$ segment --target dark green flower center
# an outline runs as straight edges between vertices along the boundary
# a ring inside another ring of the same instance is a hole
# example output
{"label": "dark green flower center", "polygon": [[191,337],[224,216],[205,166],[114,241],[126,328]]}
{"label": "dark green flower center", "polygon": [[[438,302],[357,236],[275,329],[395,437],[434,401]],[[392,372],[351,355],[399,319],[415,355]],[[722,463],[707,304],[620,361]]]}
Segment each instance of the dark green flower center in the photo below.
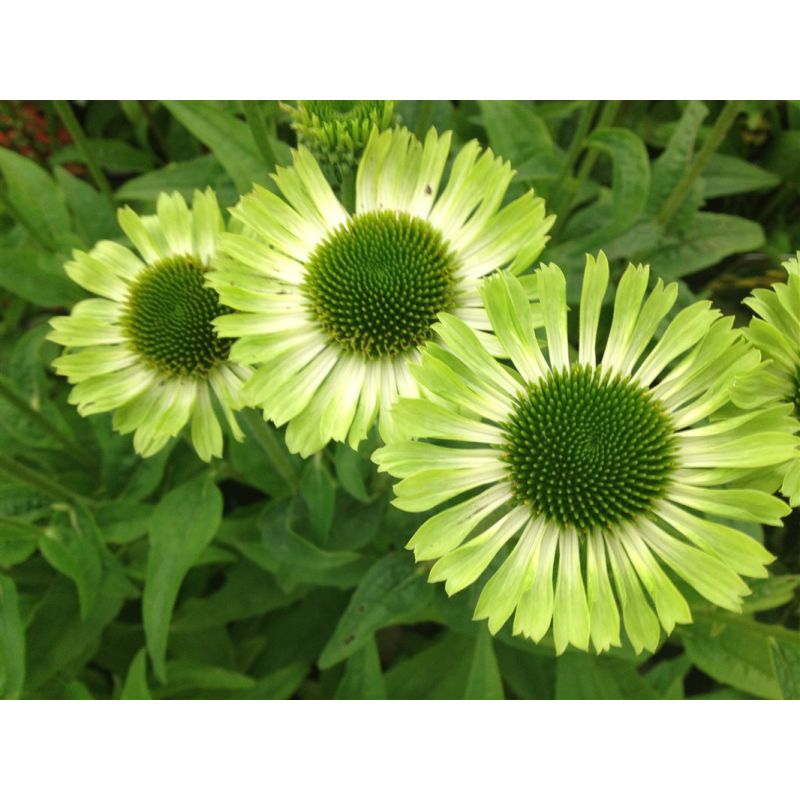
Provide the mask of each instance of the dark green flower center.
{"label": "dark green flower center", "polygon": [[313,252],[307,264],[307,276],[303,288],[314,315],[325,332],[348,351],[372,358],[397,355],[420,345],[432,336],[431,328],[440,312],[453,308],[455,291],[455,259],[440,234],[427,221],[394,211],[375,211],[355,216],[327,237]]}
{"label": "dark green flower center", "polygon": [[147,267],[132,286],[128,300],[128,309],[121,323],[135,350],[156,369],[171,376],[205,376],[213,366],[227,357],[231,341],[217,336],[212,324],[213,319],[229,310],[220,304],[217,292],[204,286],[203,270],[189,258],[175,258]]}
{"label": "dark green flower center", "polygon": [[608,375],[601,370],[575,365],[572,369],[553,373],[528,389],[528,393],[516,402],[514,411],[505,426],[506,450],[515,496],[552,521],[584,532],[647,513],[668,485],[674,464],[673,430],[666,412],[650,393],[628,378]]}

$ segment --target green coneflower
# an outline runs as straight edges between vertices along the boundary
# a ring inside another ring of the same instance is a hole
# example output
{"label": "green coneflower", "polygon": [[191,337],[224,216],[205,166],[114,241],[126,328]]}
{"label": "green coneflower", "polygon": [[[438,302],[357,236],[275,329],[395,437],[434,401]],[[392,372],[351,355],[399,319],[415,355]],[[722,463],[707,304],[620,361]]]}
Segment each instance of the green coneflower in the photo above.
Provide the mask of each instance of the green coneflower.
{"label": "green coneflower", "polygon": [[246,227],[245,235],[224,234],[210,281],[226,305],[238,312],[217,319],[219,335],[237,338],[230,356],[241,363],[261,365],[244,388],[244,398],[280,426],[288,422],[286,440],[290,449],[305,456],[322,448],[331,439],[358,445],[378,417],[386,435],[387,410],[398,395],[414,395],[418,392],[408,366],[419,359],[419,347],[432,337],[438,313],[448,310],[489,340],[490,325],[478,290],[482,276],[504,267],[516,273],[528,267],[543,248],[552,219],[546,218],[543,201],[529,192],[499,209],[513,173],[510,165],[471,142],[456,156],[446,188],[439,194],[439,185],[450,147],[450,135],[431,131],[422,145],[405,129],[373,134],[360,163],[356,183],[356,212],[350,216],[337,199],[308,149],[297,150],[292,168],[278,168],[275,178],[288,203],[259,186],[231,212]]}
{"label": "green coneflower", "polygon": [[629,266],[618,286],[611,325],[602,358],[596,359],[596,338],[609,270],[604,255],[588,260],[582,289],[578,358],[570,357],[567,336],[566,282],[561,270],[553,264],[538,270],[538,288],[547,341],[546,357],[537,343],[530,304],[516,278],[502,273],[486,279],[483,292],[487,313],[503,352],[503,361],[491,356],[464,322],[446,313],[435,326],[445,347],[430,343],[413,373],[426,392],[424,398],[400,399],[393,410],[398,438],[373,455],[380,468],[402,479],[396,486],[396,506],[407,511],[424,512],[467,492],[471,495],[425,521],[408,544],[418,560],[437,560],[429,576],[452,594],[472,584],[496,560],[499,565],[481,591],[475,615],[496,632],[514,614],[513,631],[539,641],[551,626],[557,653],[570,644],[586,650],[591,640],[598,653],[620,643],[620,616],[635,651],[656,649],[661,631],[692,620],[689,606],[668,572],[679,577],[712,603],[735,611],[749,589],[739,576],[763,576],[772,557],[757,541],[717,519],[728,518],[776,524],[790,509],[771,494],[738,485],[759,469],[786,461],[794,453],[796,424],[786,406],[734,413],[717,422],[708,416],[727,405],[734,377],[755,367],[760,356],[708,302],[698,302],[678,312],[656,344],[651,340],[676,300],[677,287],[659,281],[645,301],[649,268]]}
{"label": "green coneflower", "polygon": [[292,117],[292,126],[297,133],[298,144],[307,148],[318,162],[328,180],[338,184],[348,174],[353,172],[366,145],[373,128],[383,131],[393,125],[395,102],[386,100],[307,100],[298,102],[296,107],[287,105],[282,106]]}
{"label": "green coneflower", "polygon": [[[776,283],[769,289],[756,289],[744,303],[750,307],[756,315],[751,321],[745,335],[766,359],[756,371],[736,381],[732,396],[735,403],[744,409],[753,409],[768,404],[791,403],[796,416],[800,417],[800,251],[797,257],[782,263],[788,274],[786,283]],[[781,490],[793,506],[800,505],[800,458],[794,458],[779,469],[783,481]]]}
{"label": "green coneflower", "polygon": [[215,194],[210,190],[195,193],[192,211],[179,194],[158,196],[157,215],[140,217],[129,208],[118,211],[119,224],[142,258],[128,248],[110,241],[101,241],[88,253],[76,251],[64,268],[74,281],[99,297],[78,302],[69,316],[52,318],[49,338],[69,349],[53,362],[57,371],[75,385],[68,398],[83,416],[114,410],[113,427],[121,433],[134,432],[134,449],[143,456],[154,455],[189,422],[192,442],[203,460],[222,454],[222,431],[213,405],[217,403],[236,439],[243,437],[232,410],[238,407],[240,387],[251,371],[229,361],[230,341],[218,336],[211,321],[226,310],[215,291],[205,284],[206,272],[224,226]]}

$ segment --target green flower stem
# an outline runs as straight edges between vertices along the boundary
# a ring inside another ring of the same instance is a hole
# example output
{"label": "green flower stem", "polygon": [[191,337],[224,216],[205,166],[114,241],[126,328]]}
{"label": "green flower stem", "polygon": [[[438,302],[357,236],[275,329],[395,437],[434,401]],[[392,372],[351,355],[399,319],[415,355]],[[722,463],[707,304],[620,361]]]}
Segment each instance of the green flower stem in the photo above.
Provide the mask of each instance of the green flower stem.
{"label": "green flower stem", "polygon": [[32,407],[23,398],[19,397],[10,385],[10,383],[4,376],[0,375],[0,397],[29,418],[47,432],[54,439],[59,442],[74,459],[84,467],[90,470],[94,468],[94,464],[79,447],[76,443],[67,437],[38,411]]}
{"label": "green flower stem", "polygon": [[271,142],[266,118],[260,101],[245,101],[243,105],[245,116],[257,146],[268,171],[273,171],[277,160]]}
{"label": "green flower stem", "polygon": [[94,501],[70,490],[57,483],[38,471],[24,465],[19,462],[4,455],[0,454],[0,471],[14,479],[21,480],[55,499],[70,503],[83,503],[89,505],[94,505]]}
{"label": "green flower stem", "polygon": [[141,110],[150,131],[162,157],[168,162],[171,160],[168,143],[162,131],[156,122],[149,105],[149,101],[145,100],[138,100],[138,105]]}
{"label": "green flower stem", "polygon": [[[553,231],[553,238],[556,238],[568,220],[571,207],[583,184],[589,176],[600,154],[598,150],[590,150],[584,157],[575,180],[562,206],[563,211],[556,220]],[[613,124],[622,101],[611,100],[606,102],[594,130],[600,130]]]}
{"label": "green flower stem", "polygon": [[723,141],[740,110],[742,101],[732,101],[726,101],[725,106],[716,121],[707,139],[686,173],[670,194],[657,218],[657,222],[666,226],[683,203],[694,182],[706,167],[711,157]]}
{"label": "green flower stem", "polygon": [[58,113],[71,136],[78,150],[85,160],[88,169],[95,183],[108,202],[112,210],[116,213],[116,205],[111,187],[105,175],[100,168],[92,152],[87,139],[68,101],[64,100],[54,100],[53,102]]}
{"label": "green flower stem", "polygon": [[294,493],[299,484],[299,478],[294,465],[284,450],[270,422],[265,422],[260,413],[254,409],[244,409],[242,413],[243,423],[248,432],[258,443],[275,469]]}
{"label": "green flower stem", "polygon": [[568,150],[563,167],[556,181],[556,187],[555,196],[552,201],[553,209],[559,219],[566,210],[560,201],[567,178],[571,175],[576,162],[585,145],[587,136],[598,105],[600,101],[587,101],[584,105]]}

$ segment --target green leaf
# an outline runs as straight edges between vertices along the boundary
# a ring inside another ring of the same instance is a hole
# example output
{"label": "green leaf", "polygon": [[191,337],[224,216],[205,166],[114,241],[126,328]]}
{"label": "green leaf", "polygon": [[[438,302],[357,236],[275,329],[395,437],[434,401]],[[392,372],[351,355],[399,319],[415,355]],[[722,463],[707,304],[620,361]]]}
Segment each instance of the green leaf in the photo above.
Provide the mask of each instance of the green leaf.
{"label": "green leaf", "polygon": [[[656,216],[663,206],[675,187],[687,171],[691,163],[697,134],[702,122],[708,114],[708,109],[702,102],[691,100],[687,105],[664,151],[654,163],[646,212],[650,216]],[[685,204],[696,205],[699,199],[699,195],[690,193]]]}
{"label": "green leaf", "polygon": [[91,247],[98,241],[104,239],[113,239],[119,235],[116,218],[106,198],[85,181],[78,178],[59,166],[54,171],[57,182],[63,191],[74,219],[76,229],[87,247]]}
{"label": "green leaf", "polygon": [[662,699],[684,699],[684,679],[692,666],[690,660],[683,654],[675,658],[661,661],[647,671],[644,676],[645,680],[649,683]]}
{"label": "green leaf", "polygon": [[86,619],[82,620],[79,613],[78,599],[70,580],[60,577],[53,582],[36,608],[34,618],[28,632],[28,669],[27,690],[36,690],[56,675],[68,673],[70,677],[96,652],[104,629],[119,613],[124,601],[131,596],[131,586],[118,566],[111,563],[104,571],[97,601]]}
{"label": "green leaf", "polygon": [[63,268],[63,258],[32,247],[23,246],[15,248],[0,247],[0,286],[37,306],[48,308],[66,308],[86,296],[85,292],[66,275]]}
{"label": "green leaf", "polygon": [[474,638],[446,632],[437,642],[427,647],[409,658],[400,661],[384,675],[388,694],[391,699],[463,699],[474,652]]}
{"label": "green leaf", "polygon": [[[118,173],[126,173],[143,172],[153,167],[153,161],[150,155],[126,142],[118,139],[105,139],[96,138],[86,140],[90,151],[99,168]],[[83,154],[75,145],[66,145],[50,158],[50,162],[55,165],[63,165],[69,163],[86,163]]]}
{"label": "green leaf", "polygon": [[356,584],[364,573],[367,560],[359,553],[323,550],[291,529],[286,508],[265,508],[259,522],[261,537],[259,541],[234,540],[234,544],[244,556],[275,576],[282,587],[288,591],[300,583],[309,583],[321,586],[331,586],[348,587]]}
{"label": "green leaf", "polygon": [[720,611],[710,612],[694,611],[695,621],[692,625],[681,627],[680,632],[688,656],[696,666],[718,681],[762,698],[781,698],[782,691],[773,666],[772,643],[786,651],[786,661],[792,664],[800,655],[800,634],[778,626],[764,624],[748,618]]}
{"label": "green leaf", "polygon": [[26,521],[1,517],[0,522],[0,567],[7,569],[16,564],[21,563],[31,556],[36,549],[40,538],[43,533],[43,529]]}
{"label": "green leaf", "polygon": [[90,513],[84,508],[79,506],[55,514],[39,543],[40,552],[52,567],[67,576],[75,583],[78,593],[81,617],[86,619],[96,601],[102,580],[104,549],[99,531]]}
{"label": "green leaf", "polygon": [[732,156],[716,153],[711,156],[708,165],[703,173],[703,195],[705,199],[749,192],[766,190],[777,186],[781,181],[779,176],[745,160]]}
{"label": "green leaf", "polygon": [[657,693],[638,673],[633,665],[620,659],[575,652],[567,652],[557,660],[555,699],[657,699]]}
{"label": "green leaf", "polygon": [[335,699],[370,699],[375,700],[386,699],[387,695],[378,652],[374,637],[369,637],[364,646],[347,660],[344,674],[337,688],[335,695]]}
{"label": "green leaf", "polygon": [[504,700],[503,684],[494,650],[492,638],[485,627],[476,638],[474,651],[463,699],[472,700]]}
{"label": "green leaf", "polygon": [[690,223],[676,234],[665,238],[660,247],[645,257],[657,275],[668,281],[719,263],[724,258],[735,253],[757,250],[764,244],[764,232],[759,224],[748,219],[716,213],[702,212],[696,214]]}
{"label": "green leaf", "polygon": [[375,632],[386,626],[403,622],[414,622],[425,618],[425,613],[430,607],[435,590],[426,580],[423,572],[416,567],[411,556],[406,553],[390,553],[372,565],[363,577],[355,591],[332,636],[321,653],[318,661],[320,668],[326,669],[350,657],[362,648]]}
{"label": "green leaf", "polygon": [[208,475],[204,474],[174,489],[162,498],[155,510],[149,524],[150,544],[142,605],[143,618],[147,647],[157,679],[166,682],[165,661],[169,624],[180,587],[186,574],[214,537],[222,517],[222,495]]}
{"label": "green leaf", "polygon": [[211,150],[233,180],[239,192],[243,194],[251,189],[252,183],[265,184],[268,180],[268,174],[248,125],[231,114],[217,108],[205,101],[164,101],[164,104],[178,121]]}
{"label": "green leaf", "polygon": [[0,169],[6,182],[6,201],[11,204],[15,213],[36,238],[51,249],[56,250],[63,245],[66,236],[70,230],[70,219],[61,191],[48,173],[34,161],[0,146]]}
{"label": "green leaf", "polygon": [[0,574],[0,696],[6,699],[14,699],[20,697],[25,679],[25,633],[19,610],[15,584],[10,577]]}
{"label": "green leaf", "polygon": [[517,646],[520,640],[516,639],[513,646],[495,641],[494,648],[502,677],[505,684],[518,699],[553,699],[555,690],[556,658],[552,653],[548,655],[540,655],[524,651]]}
{"label": "green leaf", "polygon": [[257,567],[245,561],[232,567],[226,574],[224,586],[209,596],[201,598],[191,598],[182,605],[173,622],[172,627],[173,632],[198,631],[265,614],[276,609],[284,607],[299,599],[300,593],[287,594],[280,589],[272,578]]}
{"label": "green leaf", "polygon": [[224,196],[219,200],[225,204],[232,204],[237,197],[223,167],[212,153],[184,162],[171,164],[165,167],[136,177],[126,182],[115,191],[115,198],[119,201],[142,201],[155,204],[158,196],[161,192],[171,192],[178,191],[187,201],[191,201],[195,190],[210,187]]}
{"label": "green leaf", "polygon": [[145,648],[141,648],[136,654],[130,665],[124,685],[119,699],[124,700],[148,700],[152,698],[147,681],[147,656]]}
{"label": "green leaf", "polygon": [[344,490],[354,498],[362,502],[369,502],[369,495],[365,485],[362,466],[370,467],[357,452],[344,443],[338,443],[335,450],[334,461],[334,466],[337,480]]}
{"label": "green leaf", "polygon": [[750,585],[751,594],[743,598],[743,612],[748,614],[780,607],[792,601],[800,584],[800,575],[772,575],[766,578],[752,581]]}
{"label": "green leaf", "polygon": [[185,694],[193,695],[198,692],[235,691],[243,691],[254,688],[257,682],[251,677],[236,671],[213,665],[188,663],[178,660],[168,662],[167,669],[169,681],[164,688],[157,690],[156,695],[162,698],[167,698]]}
{"label": "green leaf", "polygon": [[640,216],[645,207],[650,186],[650,166],[647,151],[644,144],[636,134],[629,130],[618,128],[608,128],[594,131],[587,141],[587,147],[599,150],[609,156],[613,162],[612,207],[611,219],[591,238],[590,243],[583,243],[586,249],[594,248],[605,241],[621,234],[633,226]]}
{"label": "green leaf", "polygon": [[800,700],[800,642],[788,647],[786,642],[782,643],[770,637],[769,646],[774,671],[783,699]]}
{"label": "green leaf", "polygon": [[301,483],[301,495],[307,508],[312,528],[319,543],[324,546],[328,541],[334,516],[336,491],[334,482],[320,454],[316,454],[306,464]]}
{"label": "green leaf", "polygon": [[510,161],[515,167],[535,157],[553,151],[553,143],[547,126],[534,110],[518,101],[506,101],[478,101],[483,121],[487,131],[490,146],[496,154]]}

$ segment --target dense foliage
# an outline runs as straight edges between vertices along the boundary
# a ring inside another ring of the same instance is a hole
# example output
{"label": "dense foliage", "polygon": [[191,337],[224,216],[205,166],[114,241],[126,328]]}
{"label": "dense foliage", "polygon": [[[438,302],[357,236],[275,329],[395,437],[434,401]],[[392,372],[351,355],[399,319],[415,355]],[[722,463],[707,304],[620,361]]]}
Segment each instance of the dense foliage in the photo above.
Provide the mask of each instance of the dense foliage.
{"label": "dense foliage", "polygon": [[[134,454],[131,438],[113,432],[108,414],[82,418],[66,400],[70,388],[50,365],[63,349],[47,339],[50,319],[87,296],[63,271],[73,249],[88,250],[101,238],[126,242],[115,217],[120,205],[153,214],[159,192],[178,191],[190,202],[196,189],[213,188],[225,208],[256,183],[275,190],[270,173],[291,161],[290,149],[312,120],[274,102],[89,102],[84,104],[0,102],[0,697],[22,698],[800,698],[800,558],[795,514],[780,529],[741,521],[734,524],[777,556],[766,579],[750,579],[742,615],[717,609],[688,591],[694,621],[663,638],[655,654],[636,654],[628,642],[600,656],[570,649],[557,658],[550,635],[537,644],[471,620],[481,583],[450,598],[404,547],[425,516],[392,507],[392,480],[369,460],[379,443],[377,430],[355,450],[335,443],[306,459],[288,453],[282,434],[251,409],[238,413],[244,441],[226,435],[224,458],[202,463],[185,434],[148,459]],[[557,218],[542,259],[565,269],[568,288],[579,292],[585,254],[605,250],[616,282],[628,262],[651,264],[653,277],[680,282],[674,314],[702,297],[746,325],[752,312],[741,301],[754,289],[784,279],[780,263],[800,248],[800,103],[401,101],[394,108],[398,121],[422,138],[430,128],[453,131],[455,144],[477,139],[514,165],[508,202],[532,188]],[[334,141],[341,150],[326,168],[348,200],[348,173],[362,130],[340,127],[312,142],[319,149]],[[386,124],[391,115],[381,103],[371,121]]]}

